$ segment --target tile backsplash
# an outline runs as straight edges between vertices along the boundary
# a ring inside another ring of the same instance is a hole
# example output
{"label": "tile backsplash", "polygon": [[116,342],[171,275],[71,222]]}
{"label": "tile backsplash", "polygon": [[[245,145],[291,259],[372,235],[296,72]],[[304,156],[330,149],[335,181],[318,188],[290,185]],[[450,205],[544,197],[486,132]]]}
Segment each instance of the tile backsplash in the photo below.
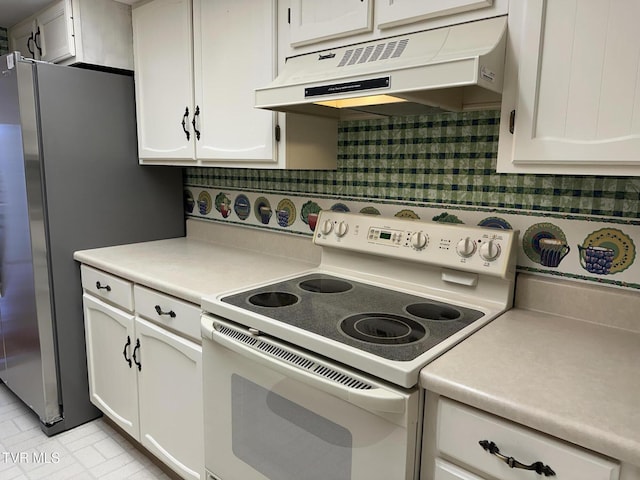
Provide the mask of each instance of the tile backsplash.
{"label": "tile backsplash", "polygon": [[511,228],[520,230],[518,270],[601,283],[625,288],[640,289],[640,262],[636,261],[636,245],[640,245],[640,177],[615,177],[495,174],[499,120],[498,110],[468,113],[397,117],[380,120],[340,122],[338,141],[338,169],[333,171],[235,169],[190,167],[185,169],[185,206],[188,216],[311,236],[308,214],[319,209],[337,209],[374,214],[416,217],[426,220],[456,222],[499,228]]}

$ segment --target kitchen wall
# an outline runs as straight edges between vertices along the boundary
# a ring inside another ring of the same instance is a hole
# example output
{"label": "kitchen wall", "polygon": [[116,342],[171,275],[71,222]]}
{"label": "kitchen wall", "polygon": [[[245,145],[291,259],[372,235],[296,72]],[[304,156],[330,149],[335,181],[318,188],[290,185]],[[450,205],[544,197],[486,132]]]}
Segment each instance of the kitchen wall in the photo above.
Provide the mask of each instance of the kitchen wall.
{"label": "kitchen wall", "polygon": [[636,261],[636,249],[640,244],[640,177],[608,177],[495,174],[499,125],[499,111],[392,118],[381,120],[342,122],[339,127],[338,169],[334,171],[296,171],[208,168],[185,168],[185,207],[187,216],[311,236],[308,215],[322,208],[477,225],[520,230],[517,262],[519,270],[606,284],[624,288],[640,289],[640,262]]}
{"label": "kitchen wall", "polygon": [[[495,174],[499,125],[499,111],[484,112],[391,118],[382,120],[342,122],[339,127],[338,168],[333,171],[317,171],[199,168],[185,168],[185,208],[187,216],[257,228],[266,228],[296,235],[312,235],[309,214],[321,209],[345,210],[390,216],[399,216],[520,230],[517,263],[519,270],[640,290],[640,265],[635,250],[640,247],[640,177],[609,177]],[[8,52],[7,31],[0,27],[0,54]]]}

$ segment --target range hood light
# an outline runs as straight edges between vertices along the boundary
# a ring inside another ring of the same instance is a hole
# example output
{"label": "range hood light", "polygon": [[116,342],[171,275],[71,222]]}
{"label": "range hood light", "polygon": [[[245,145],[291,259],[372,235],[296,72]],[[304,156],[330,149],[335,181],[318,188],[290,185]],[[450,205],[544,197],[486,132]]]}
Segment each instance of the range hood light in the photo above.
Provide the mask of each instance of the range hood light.
{"label": "range hood light", "polygon": [[374,95],[370,96],[344,99],[325,101],[313,102],[314,104],[337,108],[351,108],[365,106],[389,104],[393,103],[406,102],[407,100],[389,95]]}

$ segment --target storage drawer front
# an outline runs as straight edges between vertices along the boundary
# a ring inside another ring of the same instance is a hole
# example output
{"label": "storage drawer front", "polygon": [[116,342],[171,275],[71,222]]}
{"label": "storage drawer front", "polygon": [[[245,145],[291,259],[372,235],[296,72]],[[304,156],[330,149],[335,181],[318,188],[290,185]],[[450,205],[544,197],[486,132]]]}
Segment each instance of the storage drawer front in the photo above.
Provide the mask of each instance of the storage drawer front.
{"label": "storage drawer front", "polygon": [[433,480],[484,480],[482,478],[472,474],[463,469],[444,461],[440,459],[435,459],[435,472]]}
{"label": "storage drawer front", "polygon": [[200,329],[200,315],[201,311],[199,306],[195,305],[138,285],[134,287],[134,294],[136,305],[136,313],[142,317],[169,328],[196,341],[197,343],[201,344]]}
{"label": "storage drawer front", "polygon": [[482,472],[504,480],[520,480],[542,478],[537,472],[518,469],[513,469],[481,447],[478,442],[482,440],[492,441],[499,447],[500,453],[527,465],[539,461],[548,466],[555,472],[555,476],[543,478],[553,478],[560,480],[617,480],[619,476],[619,465],[605,458],[505,420],[446,399],[441,399],[438,412],[437,447],[440,453]]}
{"label": "storage drawer front", "polygon": [[111,303],[119,306],[131,312],[134,308],[133,299],[133,283],[102,271],[83,264],[81,267],[82,287],[88,292]]}

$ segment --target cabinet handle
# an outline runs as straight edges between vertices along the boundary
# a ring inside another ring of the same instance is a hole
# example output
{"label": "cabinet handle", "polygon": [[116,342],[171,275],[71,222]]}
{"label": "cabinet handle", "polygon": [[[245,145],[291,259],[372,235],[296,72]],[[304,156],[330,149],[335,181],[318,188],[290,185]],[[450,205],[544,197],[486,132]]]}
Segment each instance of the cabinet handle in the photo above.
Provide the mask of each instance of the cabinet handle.
{"label": "cabinet handle", "polygon": [[182,118],[182,122],[181,122],[183,130],[186,136],[186,139],[189,140],[190,138],[190,133],[186,128],[186,127],[188,120],[189,112],[188,107],[185,107],[185,112]]}
{"label": "cabinet handle", "polygon": [[136,345],[134,348],[132,356],[133,357],[133,361],[136,365],[137,366],[139,371],[141,371],[141,362],[137,360],[136,352],[139,351],[140,347],[140,343],[139,339],[136,339]]}
{"label": "cabinet handle", "polygon": [[176,314],[173,310],[167,311],[166,312],[161,309],[160,305],[155,305],[155,311],[156,311],[158,315],[167,315],[172,318],[176,318]]}
{"label": "cabinet handle", "polygon": [[509,127],[509,131],[512,135],[514,133],[515,127],[515,118],[516,112],[517,111],[513,110],[510,112]]}
{"label": "cabinet handle", "polygon": [[505,463],[511,468],[535,471],[538,474],[547,476],[556,476],[555,472],[548,466],[539,461],[533,463],[529,465],[526,465],[518,461],[512,457],[508,457],[500,453],[498,446],[493,441],[483,440],[479,442],[483,449],[487,451]]}
{"label": "cabinet handle", "polygon": [[100,281],[97,281],[96,283],[96,287],[98,290],[103,289],[104,289],[108,292],[109,292],[111,291],[111,287],[108,285],[101,285]]}
{"label": "cabinet handle", "polygon": [[42,56],[42,49],[40,45],[39,44],[38,39],[40,36],[40,28],[39,25],[36,33],[34,37],[34,44],[38,50],[40,56]]}
{"label": "cabinet handle", "polygon": [[132,366],[132,361],[130,357],[127,357],[127,351],[131,344],[131,341],[130,336],[127,336],[127,341],[124,346],[123,352],[122,352],[126,362],[128,363],[130,369]]}
{"label": "cabinet handle", "polygon": [[34,57],[35,59],[35,54],[31,46],[31,44],[34,40],[34,35],[32,31],[27,41],[27,48],[33,59]]}
{"label": "cabinet handle", "polygon": [[197,129],[196,124],[196,118],[198,118],[200,114],[200,111],[199,106],[196,106],[196,111],[195,109],[194,116],[192,122],[192,123],[196,137],[197,140],[200,140],[200,131]]}

